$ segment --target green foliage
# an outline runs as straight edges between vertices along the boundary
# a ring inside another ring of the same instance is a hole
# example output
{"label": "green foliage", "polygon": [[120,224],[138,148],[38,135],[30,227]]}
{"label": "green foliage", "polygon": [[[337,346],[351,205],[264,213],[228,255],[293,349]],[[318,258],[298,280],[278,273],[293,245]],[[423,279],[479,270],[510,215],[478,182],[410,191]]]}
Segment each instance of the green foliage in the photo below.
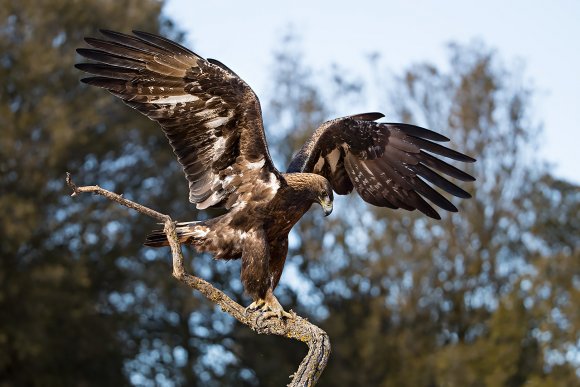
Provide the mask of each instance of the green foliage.
{"label": "green foliage", "polygon": [[[302,274],[297,307],[316,318],[332,339],[333,353],[320,385],[425,386],[462,386],[577,385],[576,365],[564,359],[578,350],[578,292],[580,288],[578,218],[580,198],[578,186],[557,180],[533,157],[538,126],[529,118],[532,94],[518,70],[502,66],[497,54],[476,43],[469,46],[450,46],[450,67],[446,72],[429,64],[413,65],[399,79],[390,99],[400,119],[437,130],[452,138],[454,146],[479,159],[469,172],[479,180],[466,188],[475,196],[469,201],[456,201],[460,214],[445,214],[439,223],[408,212],[371,208],[354,199],[338,200],[335,219],[322,223],[315,213],[306,215],[297,227],[297,243],[291,249],[290,265],[296,264]],[[299,60],[299,54],[291,50],[277,57],[278,83],[272,88],[285,91],[274,98],[275,117],[270,117],[273,130],[290,135],[283,149],[296,149],[315,127],[311,108],[301,113],[300,106],[317,106],[326,119],[330,108]],[[278,377],[255,368],[261,384]],[[291,354],[283,353],[274,361],[290,363]],[[252,347],[252,353],[271,353],[271,349]],[[317,300],[312,305],[304,301],[313,298]],[[271,340],[267,346],[279,345]]]}
{"label": "green foliage", "polygon": [[[74,50],[83,44],[83,37],[96,34],[99,27],[123,30],[136,28],[176,35],[172,26],[158,17],[163,3],[156,1],[3,1],[0,10],[0,125],[2,132],[0,139],[0,285],[0,385],[128,385],[127,361],[147,349],[141,333],[144,311],[154,308],[149,301],[148,286],[161,293],[158,279],[149,280],[145,274],[154,269],[154,261],[143,259],[139,241],[153,224],[95,198],[70,199],[64,183],[64,173],[69,170],[79,182],[97,182],[139,200],[147,190],[159,203],[177,195],[169,184],[181,177],[169,148],[155,126],[101,91],[79,86],[79,74],[72,66],[78,59]],[[162,191],[146,188],[154,185],[159,177],[171,188]],[[193,301],[178,305],[184,311]],[[189,292],[182,291],[181,297],[190,300]]]}
{"label": "green foliage", "polygon": [[[69,198],[63,172],[70,171],[78,183],[96,183],[185,221],[212,215],[198,212],[187,201],[187,184],[159,128],[102,91],[81,85],[73,64],[80,60],[73,51],[101,27],[125,31],[136,28],[179,38],[179,32],[159,14],[163,3],[153,0],[121,2],[98,0],[81,1],[2,1],[0,17],[0,255],[0,385],[284,385],[306,351],[302,345],[279,338],[258,337],[173,280],[167,251],[141,248],[141,239],[156,224],[96,197]],[[539,132],[529,113],[533,94],[517,71],[503,66],[495,52],[479,44],[451,47],[446,71],[429,64],[414,65],[398,78],[387,106],[394,106],[399,119],[436,129],[453,139],[453,145],[479,159],[469,172],[479,179],[467,188],[475,198],[455,202],[461,213],[444,215],[439,223],[408,212],[371,208],[355,197],[338,197],[333,216],[326,220],[317,210],[307,214],[292,233],[289,259],[278,293],[281,302],[320,324],[330,334],[334,352],[320,385],[419,386],[564,386],[578,384],[577,344],[580,327],[580,191],[577,185],[558,180],[534,158],[534,137]],[[280,170],[320,122],[333,116],[356,113],[349,106],[365,100],[365,92],[385,85],[367,85],[336,67],[323,88],[303,62],[295,39],[289,37],[275,54],[272,98],[264,103],[268,136]],[[244,303],[237,262],[213,262],[206,256],[192,256],[192,269]]]}

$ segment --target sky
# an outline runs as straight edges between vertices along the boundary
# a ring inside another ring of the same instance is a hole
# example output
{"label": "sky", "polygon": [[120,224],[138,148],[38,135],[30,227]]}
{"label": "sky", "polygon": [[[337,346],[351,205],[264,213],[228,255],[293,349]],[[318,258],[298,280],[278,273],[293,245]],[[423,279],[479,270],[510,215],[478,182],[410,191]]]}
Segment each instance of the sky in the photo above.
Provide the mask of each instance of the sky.
{"label": "sky", "polygon": [[[412,63],[428,61],[440,66],[447,64],[447,44],[451,42],[468,43],[477,38],[497,51],[506,65],[524,63],[524,80],[535,90],[534,117],[544,128],[538,157],[551,163],[556,176],[578,184],[580,180],[580,47],[580,0],[551,1],[523,0],[450,1],[446,0],[364,1],[295,0],[291,2],[261,1],[222,1],[168,0],[164,12],[187,34],[185,43],[202,56],[216,58],[231,68],[247,82],[263,101],[267,96],[268,82],[272,74],[269,68],[273,61],[273,52],[280,43],[282,36],[291,28],[299,34],[306,65],[315,69],[328,69],[333,62],[355,74],[360,69],[368,69],[368,55],[377,52],[392,73],[397,74]],[[388,115],[389,106],[381,106],[380,110]]]}

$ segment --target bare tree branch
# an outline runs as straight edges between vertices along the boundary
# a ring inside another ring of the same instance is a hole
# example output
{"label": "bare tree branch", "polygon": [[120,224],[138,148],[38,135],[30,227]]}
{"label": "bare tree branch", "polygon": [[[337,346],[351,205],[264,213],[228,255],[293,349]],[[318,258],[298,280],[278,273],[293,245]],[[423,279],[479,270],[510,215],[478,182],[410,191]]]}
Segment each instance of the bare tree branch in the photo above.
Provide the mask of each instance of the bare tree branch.
{"label": "bare tree branch", "polygon": [[173,276],[190,287],[201,292],[207,299],[216,304],[224,311],[259,334],[269,334],[287,337],[301,341],[308,345],[309,351],[299,366],[298,370],[291,376],[292,380],[288,386],[314,386],[321,375],[327,363],[330,353],[330,343],[329,338],[325,331],[296,314],[294,319],[262,318],[261,311],[248,311],[242,306],[234,301],[224,293],[213,286],[208,282],[185,271],[183,255],[175,230],[175,223],[171,217],[124,198],[120,195],[104,189],[98,186],[76,186],[67,171],[66,182],[73,192],[71,196],[87,192],[98,194],[127,207],[154,218],[164,223],[164,229],[171,247],[173,262]]}

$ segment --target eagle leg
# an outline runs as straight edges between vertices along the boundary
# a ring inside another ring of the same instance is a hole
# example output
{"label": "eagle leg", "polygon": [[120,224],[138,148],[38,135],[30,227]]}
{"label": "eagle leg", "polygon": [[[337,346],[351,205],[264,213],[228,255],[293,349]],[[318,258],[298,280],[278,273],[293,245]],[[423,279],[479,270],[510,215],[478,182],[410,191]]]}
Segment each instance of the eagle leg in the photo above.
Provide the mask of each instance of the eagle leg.
{"label": "eagle leg", "polygon": [[294,312],[290,313],[285,311],[277,299],[273,294],[272,290],[268,289],[264,300],[264,304],[260,310],[263,312],[262,317],[266,319],[273,317],[293,319],[297,316]]}

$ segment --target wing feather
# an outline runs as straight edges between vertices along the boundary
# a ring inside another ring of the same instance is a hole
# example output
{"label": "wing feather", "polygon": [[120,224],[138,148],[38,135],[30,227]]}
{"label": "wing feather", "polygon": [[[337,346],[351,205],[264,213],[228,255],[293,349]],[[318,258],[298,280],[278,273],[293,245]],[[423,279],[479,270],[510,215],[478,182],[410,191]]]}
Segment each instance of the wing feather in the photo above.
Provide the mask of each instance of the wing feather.
{"label": "wing feather", "polygon": [[411,141],[420,148],[427,151],[446,157],[459,161],[466,162],[475,162],[475,159],[463,154],[435,143],[419,138],[415,138]]}
{"label": "wing feather", "polygon": [[404,132],[405,134],[416,137],[439,142],[446,142],[450,141],[450,139],[436,132],[417,126],[409,124],[397,123],[393,124],[392,122],[391,126],[396,128]]}
{"label": "wing feather", "polygon": [[166,38],[140,31],[133,31],[133,36],[107,30],[100,30],[106,39],[88,38],[84,39],[93,48],[81,48],[76,51],[84,57],[100,63],[82,63],[75,65],[79,69],[94,76],[81,79],[85,83],[106,89],[129,105],[160,124],[173,149],[189,183],[190,199],[199,209],[226,204],[227,208],[235,206],[243,192],[251,192],[250,187],[258,187],[255,191],[271,190],[270,195],[274,194],[280,181],[280,175],[273,165],[266,144],[259,101],[252,89],[232,71],[218,61],[208,61],[186,48]]}
{"label": "wing feather", "polygon": [[311,172],[321,174],[329,180],[335,192],[345,194],[355,188],[364,201],[377,206],[410,210],[417,209],[432,218],[440,219],[439,214],[425,199],[446,211],[457,212],[456,206],[433,187],[438,187],[450,194],[462,198],[469,198],[471,195],[431,169],[435,169],[451,177],[465,181],[475,180],[472,176],[436,157],[437,155],[463,162],[474,162],[475,159],[436,143],[449,141],[448,138],[437,133],[414,125],[395,123],[378,123],[373,121],[382,117],[381,113],[367,113],[329,121],[320,126],[291,161],[288,172]]}

